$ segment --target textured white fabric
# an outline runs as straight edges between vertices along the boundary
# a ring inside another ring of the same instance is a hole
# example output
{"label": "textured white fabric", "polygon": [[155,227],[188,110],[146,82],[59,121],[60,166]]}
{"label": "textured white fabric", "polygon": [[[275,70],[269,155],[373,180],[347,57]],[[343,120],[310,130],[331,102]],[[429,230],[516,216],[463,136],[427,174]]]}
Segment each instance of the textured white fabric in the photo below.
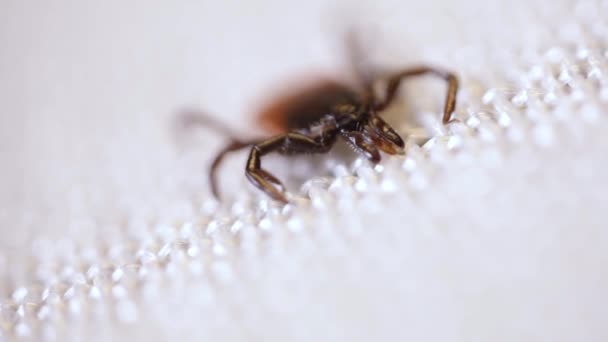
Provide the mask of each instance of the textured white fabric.
{"label": "textured white fabric", "polygon": [[[605,322],[608,298],[606,207],[608,128],[608,1],[514,2],[407,2],[286,4],[272,1],[250,4],[117,2],[41,4],[35,8],[9,0],[0,5],[1,75],[0,156],[2,160],[0,230],[0,340],[18,338],[37,340],[308,340],[607,341]],[[340,72],[340,58],[334,35],[339,18],[353,18],[373,36],[370,54],[377,63],[395,68],[415,62],[428,62],[455,70],[463,81],[456,115],[462,122],[443,128],[437,120],[444,86],[436,81],[409,81],[401,103],[386,115],[404,133],[414,133],[404,157],[387,157],[375,168],[347,153],[267,162],[293,188],[295,205],[277,207],[246,185],[242,172],[245,154],[237,154],[221,169],[227,199],[222,206],[211,200],[203,172],[211,154],[222,145],[221,137],[202,129],[185,136],[173,137],[170,120],[180,107],[204,107],[243,134],[254,134],[246,117],[291,75]]]}

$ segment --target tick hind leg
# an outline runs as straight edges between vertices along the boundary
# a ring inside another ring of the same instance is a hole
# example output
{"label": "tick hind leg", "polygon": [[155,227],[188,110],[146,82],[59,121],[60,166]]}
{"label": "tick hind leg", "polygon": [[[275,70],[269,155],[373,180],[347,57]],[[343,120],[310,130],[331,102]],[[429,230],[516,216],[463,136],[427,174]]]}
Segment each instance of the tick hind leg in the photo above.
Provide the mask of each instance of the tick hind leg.
{"label": "tick hind leg", "polygon": [[411,68],[402,71],[390,77],[388,81],[385,98],[382,102],[376,105],[376,110],[380,111],[386,108],[392,102],[401,83],[401,81],[407,78],[429,74],[437,76],[445,80],[448,85],[444,107],[442,122],[447,125],[451,120],[451,116],[455,108],[456,102],[456,96],[458,89],[458,79],[454,74],[440,69],[424,66],[417,67]]}
{"label": "tick hind leg", "polygon": [[372,86],[374,78],[373,71],[368,58],[366,58],[367,54],[367,50],[363,43],[361,35],[352,28],[345,33],[344,40],[345,52],[350,69],[358,84],[366,93],[367,96],[373,94]]}
{"label": "tick hind leg", "polygon": [[272,198],[283,203],[287,203],[288,201],[285,195],[285,187],[276,177],[261,167],[261,157],[271,152],[276,151],[284,154],[307,153],[318,153],[328,151],[335,141],[335,139],[323,140],[317,140],[299,133],[287,133],[287,134],[265,140],[254,145],[251,150],[246,167],[246,175],[251,183],[263,191]]}
{"label": "tick hind leg", "polygon": [[207,114],[203,112],[194,110],[185,110],[177,114],[175,121],[176,128],[180,134],[184,131],[186,131],[198,126],[208,128],[221,134],[225,136],[233,137],[234,135],[228,127],[224,124],[218,120]]}

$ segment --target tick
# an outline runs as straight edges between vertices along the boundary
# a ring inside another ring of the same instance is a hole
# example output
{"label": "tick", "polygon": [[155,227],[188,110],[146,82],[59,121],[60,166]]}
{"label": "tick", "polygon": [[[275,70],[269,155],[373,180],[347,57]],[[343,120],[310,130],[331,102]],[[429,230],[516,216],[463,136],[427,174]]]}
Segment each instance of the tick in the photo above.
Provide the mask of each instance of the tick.
{"label": "tick", "polygon": [[296,90],[285,96],[277,99],[257,116],[258,122],[275,135],[262,139],[243,140],[232,137],[229,143],[215,156],[209,170],[209,180],[214,197],[219,198],[217,179],[217,170],[223,159],[228,153],[250,147],[250,151],[245,168],[245,175],[251,183],[273,199],[287,204],[286,190],[282,183],[273,174],[262,167],[262,158],[272,152],[283,154],[327,153],[339,139],[343,140],[372,163],[377,164],[381,159],[380,151],[391,155],[404,153],[404,143],[403,138],[380,117],[381,112],[392,103],[403,80],[416,76],[433,75],[442,79],[448,84],[442,119],[443,124],[449,123],[455,107],[458,88],[458,79],[453,73],[428,66],[416,66],[399,71],[386,78],[383,98],[379,99],[374,93],[373,86],[378,80],[369,77],[364,70],[355,70],[359,84],[349,84],[345,82],[331,80],[319,81],[311,86]]}

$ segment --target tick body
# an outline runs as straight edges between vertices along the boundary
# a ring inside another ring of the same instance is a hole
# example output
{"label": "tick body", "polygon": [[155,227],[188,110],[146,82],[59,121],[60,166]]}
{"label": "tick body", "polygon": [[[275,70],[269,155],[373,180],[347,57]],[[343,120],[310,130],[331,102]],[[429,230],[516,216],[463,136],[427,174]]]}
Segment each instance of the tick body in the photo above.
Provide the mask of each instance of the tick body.
{"label": "tick body", "polygon": [[262,167],[262,157],[275,151],[281,154],[324,153],[330,150],[339,139],[343,140],[371,162],[375,164],[381,160],[381,152],[393,155],[404,153],[404,140],[378,115],[391,104],[402,81],[411,77],[429,74],[437,76],[445,80],[448,86],[443,113],[442,123],[446,124],[451,121],[451,115],[454,110],[458,83],[456,76],[451,73],[431,67],[421,66],[403,70],[387,77],[383,99],[377,99],[372,89],[372,85],[376,80],[360,78],[360,84],[352,85],[332,80],[322,81],[278,99],[259,114],[258,121],[270,133],[269,138],[246,141],[234,138],[217,154],[210,167],[209,178],[213,194],[218,198],[217,175],[218,167],[226,154],[238,150],[249,147],[250,151],[245,169],[245,173],[249,181],[273,199],[284,203],[288,202],[285,188],[278,179]]}

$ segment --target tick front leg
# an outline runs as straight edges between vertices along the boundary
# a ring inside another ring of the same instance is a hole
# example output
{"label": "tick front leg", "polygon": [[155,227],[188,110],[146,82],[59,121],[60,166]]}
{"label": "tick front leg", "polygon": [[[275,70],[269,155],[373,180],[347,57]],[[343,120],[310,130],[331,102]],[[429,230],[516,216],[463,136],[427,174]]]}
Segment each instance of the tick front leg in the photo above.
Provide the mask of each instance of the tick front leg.
{"label": "tick front leg", "polygon": [[217,170],[224,158],[227,154],[244,148],[255,144],[260,142],[260,140],[254,140],[242,142],[234,139],[226,145],[223,149],[218,152],[213,161],[209,170],[209,184],[210,182],[212,192],[216,199],[220,198],[218,189],[217,174]]}
{"label": "tick front leg", "polygon": [[345,132],[340,135],[351,145],[358,153],[362,154],[369,160],[376,165],[381,159],[381,157],[378,149],[363,133],[354,131],[356,132]]}
{"label": "tick front leg", "polygon": [[376,110],[380,111],[387,108],[393,100],[400,85],[402,80],[407,78],[429,74],[437,76],[445,80],[448,85],[445,102],[442,121],[445,124],[449,123],[456,104],[456,97],[458,89],[458,78],[452,73],[432,67],[422,66],[404,70],[389,78],[385,97],[384,101],[376,105]]}
{"label": "tick front leg", "polygon": [[260,157],[259,152],[254,147],[251,152],[247,166],[246,175],[249,181],[258,188],[263,191],[272,198],[283,203],[287,203],[288,201],[285,195],[286,190],[284,186],[275,176],[264,170],[259,166],[260,162]]}
{"label": "tick front leg", "polygon": [[305,135],[297,133],[289,133],[282,136],[274,137],[254,145],[251,150],[246,167],[246,175],[251,183],[263,191],[272,198],[283,203],[287,203],[288,201],[285,195],[285,188],[281,182],[272,174],[261,168],[261,157],[271,152],[276,151],[287,154],[290,153],[312,153],[325,151],[329,149],[333,141],[327,141],[323,143]]}

